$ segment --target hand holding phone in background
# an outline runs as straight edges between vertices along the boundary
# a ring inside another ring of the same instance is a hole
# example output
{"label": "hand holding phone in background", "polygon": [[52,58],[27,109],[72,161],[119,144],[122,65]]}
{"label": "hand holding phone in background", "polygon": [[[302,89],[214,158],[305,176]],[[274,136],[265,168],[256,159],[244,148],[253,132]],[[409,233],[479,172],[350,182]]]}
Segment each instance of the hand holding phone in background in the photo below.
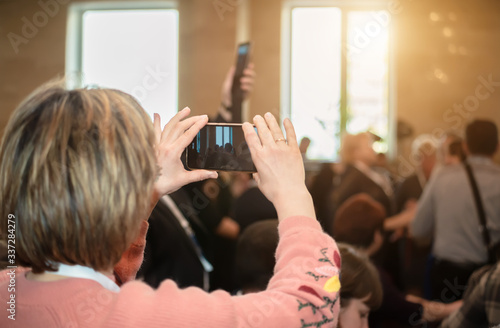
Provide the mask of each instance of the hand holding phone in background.
{"label": "hand holding phone in background", "polygon": [[250,61],[250,57],[251,43],[242,43],[238,45],[236,65],[231,67],[227,74],[222,87],[221,101],[221,105],[219,109],[219,114],[228,122],[241,122],[241,104],[246,99],[253,89],[256,73],[255,75],[254,66]]}

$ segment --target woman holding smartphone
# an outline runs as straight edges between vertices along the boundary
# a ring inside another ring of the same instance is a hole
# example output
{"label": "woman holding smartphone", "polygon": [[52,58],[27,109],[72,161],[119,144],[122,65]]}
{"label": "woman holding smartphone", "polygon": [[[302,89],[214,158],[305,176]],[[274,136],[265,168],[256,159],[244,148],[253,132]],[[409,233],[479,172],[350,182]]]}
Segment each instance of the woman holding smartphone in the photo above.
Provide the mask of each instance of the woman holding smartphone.
{"label": "woman holding smartphone", "polygon": [[[322,231],[316,219],[311,198],[304,184],[304,170],[293,127],[290,121],[285,119],[286,139],[272,114],[253,118],[259,135],[248,122],[242,127],[258,172],[255,177],[262,191],[278,210],[280,239],[275,274],[264,292],[234,297],[220,290],[209,294],[197,288],[180,289],[171,281],[164,281],[156,291],[134,278],[142,261],[147,225],[145,219],[159,198],[191,182],[216,177],[217,173],[208,171],[185,171],[180,160],[181,153],[207,121],[207,116],[189,116],[189,109],[181,110],[162,130],[159,117],[155,115],[154,126],[139,104],[130,96],[119,91],[106,89],[82,89],[69,91],[57,85],[45,85],[30,96],[16,109],[9,121],[0,149],[0,230],[5,235],[10,220],[15,220],[15,268],[0,273],[0,295],[2,300],[15,299],[15,306],[6,314],[0,316],[0,327],[180,327],[331,327],[336,325],[339,311],[339,284],[340,257],[335,242]],[[8,290],[13,278],[10,272],[14,272],[15,295]]]}

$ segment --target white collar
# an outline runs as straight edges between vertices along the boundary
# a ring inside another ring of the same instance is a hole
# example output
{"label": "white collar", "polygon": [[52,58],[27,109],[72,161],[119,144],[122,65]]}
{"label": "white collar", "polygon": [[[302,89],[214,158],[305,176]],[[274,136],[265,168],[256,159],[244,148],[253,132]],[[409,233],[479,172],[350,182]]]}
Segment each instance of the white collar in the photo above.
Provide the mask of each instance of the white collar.
{"label": "white collar", "polygon": [[58,263],[59,269],[55,272],[49,272],[52,274],[76,278],[80,278],[93,280],[97,282],[107,289],[114,292],[119,292],[120,290],[119,286],[113,281],[102,273],[98,272],[93,269],[89,267],[78,265],[69,265]]}

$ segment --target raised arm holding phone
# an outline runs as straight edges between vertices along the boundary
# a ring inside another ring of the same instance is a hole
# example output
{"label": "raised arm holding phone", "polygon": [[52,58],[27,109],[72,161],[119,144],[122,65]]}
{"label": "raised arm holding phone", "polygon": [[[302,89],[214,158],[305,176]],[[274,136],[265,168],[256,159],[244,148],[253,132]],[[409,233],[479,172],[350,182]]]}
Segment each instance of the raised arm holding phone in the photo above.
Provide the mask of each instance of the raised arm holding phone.
{"label": "raised arm holding phone", "polygon": [[[281,327],[331,327],[337,324],[339,308],[339,284],[340,257],[335,242],[322,231],[314,216],[312,200],[305,187],[303,164],[291,122],[285,121],[286,137],[271,114],[254,117],[258,135],[250,124],[243,125],[245,136],[258,172],[256,178],[262,191],[275,205],[280,219],[276,269],[266,291],[239,297],[231,297],[227,292],[217,291],[209,294],[197,288],[179,289],[174,282],[167,280],[154,290],[142,282],[132,281],[142,261],[148,212],[159,197],[191,182],[217,176],[211,171],[184,171],[179,155],[208,120],[204,115],[187,118],[190,109],[181,110],[163,129],[157,116],[153,127],[146,113],[132,97],[114,89],[66,90],[59,86],[44,86],[26,99],[14,113],[7,126],[0,150],[0,199],[0,224],[4,233],[9,213],[16,217],[16,289],[15,321],[4,315],[0,317],[0,327],[165,327],[246,327],[250,326]],[[3,271],[0,275],[0,299],[9,299],[9,276]]]}

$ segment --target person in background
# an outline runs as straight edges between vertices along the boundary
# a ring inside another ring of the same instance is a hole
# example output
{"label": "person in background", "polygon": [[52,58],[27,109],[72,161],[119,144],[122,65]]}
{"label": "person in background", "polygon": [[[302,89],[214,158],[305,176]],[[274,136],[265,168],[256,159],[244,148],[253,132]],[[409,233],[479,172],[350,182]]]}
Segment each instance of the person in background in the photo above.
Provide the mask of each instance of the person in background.
{"label": "person in background", "polygon": [[[366,255],[347,244],[339,243],[338,246],[342,263],[340,278],[340,303],[341,307],[338,327],[349,328],[367,328],[369,312],[375,310],[382,304],[382,290],[377,271]],[[265,290],[270,278],[273,274],[275,262],[274,254],[278,245],[277,220],[265,220],[253,224],[246,229],[239,238],[237,250],[236,271],[240,281],[242,294],[256,293]],[[326,266],[315,270],[315,274],[331,275],[332,271]]]}
{"label": "person in background", "polygon": [[496,264],[485,266],[474,272],[469,281],[463,300],[463,304],[459,310],[455,312],[442,323],[441,328],[492,327],[497,327],[500,323],[500,253],[499,249],[496,249]]}
{"label": "person in background", "polygon": [[300,142],[299,147],[300,150],[303,158],[305,160],[307,160],[307,151],[311,143],[311,140],[307,137],[303,137]]}
{"label": "person in background", "polygon": [[265,290],[272,276],[275,265],[275,256],[276,248],[279,242],[278,227],[279,222],[275,219],[270,219],[259,221],[251,224],[243,231],[238,240],[236,251],[235,268],[236,279],[241,294],[245,294],[259,292]]}
{"label": "person in background", "polygon": [[[14,112],[7,125],[0,149],[0,227],[7,227],[13,219],[16,227],[16,287],[14,320],[5,315],[0,317],[0,326],[5,327],[118,327],[239,327],[256,325],[255,318],[262,304],[273,304],[275,311],[259,318],[258,325],[271,327],[316,326],[336,326],[339,313],[339,275],[317,279],[306,274],[325,264],[332,273],[340,270],[340,257],[334,239],[324,234],[315,218],[314,207],[304,182],[305,173],[293,126],[289,120],[285,120],[286,139],[275,118],[270,114],[253,118],[259,134],[248,122],[242,126],[258,172],[255,176],[261,190],[275,206],[278,214],[280,239],[276,257],[275,272],[266,291],[242,297],[232,297],[222,290],[209,294],[197,288],[180,289],[173,281],[167,280],[155,290],[134,278],[142,261],[148,224],[146,220],[160,197],[171,193],[190,182],[217,177],[216,172],[200,170],[187,172],[180,159],[182,152],[208,120],[207,115],[188,117],[190,109],[181,110],[162,130],[159,115],[155,115],[154,126],[145,111],[132,97],[119,91],[107,89],[87,89],[67,90],[60,86],[44,85],[27,98]],[[10,299],[8,288],[10,277],[4,270],[0,275],[0,299]],[[309,306],[297,308],[298,302]]]}
{"label": "person in background", "polygon": [[[432,253],[435,259],[430,273],[432,293],[432,299],[439,299],[446,303],[461,298],[468,280],[473,271],[486,264],[488,260],[488,252],[482,235],[476,206],[471,186],[464,165],[448,165],[439,170],[428,183],[419,201],[417,213],[411,225],[410,233],[416,238],[433,236],[434,241],[432,249]],[[467,161],[470,165],[478,187],[484,208],[488,230],[491,238],[491,244],[497,243],[500,239],[500,188],[500,167],[493,163],[493,157],[498,149],[498,131],[496,126],[493,122],[485,120],[474,120],[466,126],[465,149],[467,156]],[[450,291],[450,283],[457,287]]]}
{"label": "person in background", "polygon": [[392,279],[380,264],[379,257],[383,243],[383,229],[386,216],[383,206],[366,194],[358,194],[348,199],[339,209],[334,220],[333,235],[339,243],[348,243],[355,246],[374,261],[381,281],[383,292],[383,297],[380,308],[371,314],[369,320],[371,328],[400,326],[407,327],[420,325],[426,321],[438,321],[444,318],[460,306],[459,302],[448,306],[432,302],[427,302],[415,297],[411,298],[414,302],[407,300],[407,295],[403,294],[395,285]]}
{"label": "person in background", "polygon": [[406,208],[407,202],[414,202],[418,201],[427,182],[429,180],[437,161],[437,150],[431,135],[425,134],[419,136],[413,141],[411,155],[415,163],[415,173],[406,178],[398,187],[396,191],[396,205],[398,214]]}
{"label": "person in background", "polygon": [[[138,277],[156,289],[163,280],[172,279],[182,288],[192,286],[202,288],[207,291],[225,287],[229,291],[233,289],[232,277],[228,276],[229,269],[232,265],[231,259],[234,255],[234,241],[238,236],[240,227],[228,214],[232,199],[229,189],[230,185],[227,177],[221,175],[216,179],[212,179],[183,186],[179,191],[161,198],[152,212],[149,220],[150,228],[148,232],[144,264],[138,273]],[[241,86],[245,96],[249,95],[253,88],[255,74],[252,63],[244,72],[241,82]],[[222,87],[221,103],[231,102],[231,90],[234,72],[234,68],[230,68]],[[232,113],[224,112],[222,106],[218,110],[219,119]],[[221,149],[231,153],[230,144]]]}
{"label": "person in background", "polygon": [[463,146],[463,138],[452,132],[449,132],[445,134],[441,140],[438,155],[438,161],[443,165],[448,165],[459,164],[466,160],[466,155]]}
{"label": "person in background", "polygon": [[[383,206],[388,218],[385,222],[385,231],[388,235],[408,224],[408,222],[413,216],[414,207],[410,207],[398,215],[394,215],[394,193],[390,179],[372,168],[376,161],[376,154],[372,147],[373,141],[373,134],[367,133],[360,133],[355,135],[346,134],[343,139],[340,156],[345,167],[345,171],[340,180],[340,184],[334,189],[332,200],[335,210],[331,214],[329,221],[335,217],[335,211],[350,197],[360,193],[365,193],[369,195]],[[398,286],[402,286],[400,245],[397,239],[384,238],[384,243],[382,252],[384,259],[381,260],[382,265],[392,277]],[[331,225],[328,229],[327,231],[331,231]]]}
{"label": "person in background", "polygon": [[377,271],[366,255],[358,251],[353,247],[347,244],[339,243],[338,245],[342,261],[342,265],[340,283],[342,287],[340,293],[340,297],[341,307],[339,321],[339,328],[369,328],[368,319],[371,311],[376,310],[382,304],[383,292]]}
{"label": "person in background", "polygon": [[[217,115],[214,119],[214,122],[219,122],[228,123],[230,122],[239,123],[241,122],[234,122],[233,118],[232,109],[233,104],[232,93],[231,94],[233,80],[235,72],[235,66],[232,66],[227,73],[222,85],[221,92],[221,103],[218,109]],[[255,70],[255,66],[253,63],[249,63],[249,65],[244,69],[242,78],[240,80],[240,85],[243,92],[242,99],[244,102],[252,91],[255,83],[256,74]]]}
{"label": "person in background", "polygon": [[[417,202],[421,195],[426,183],[430,178],[436,166],[437,158],[437,150],[434,139],[428,134],[422,134],[413,141],[411,149],[411,162],[415,164],[415,172],[402,181],[396,189],[395,195],[398,214],[409,207],[415,207]],[[422,286],[428,285],[424,279],[426,275],[426,269],[431,248],[432,239],[430,237],[425,240],[415,240],[407,237],[407,229],[403,227],[402,244],[402,251],[405,255],[402,263],[403,277],[403,286],[406,291],[419,295],[423,295]]]}

